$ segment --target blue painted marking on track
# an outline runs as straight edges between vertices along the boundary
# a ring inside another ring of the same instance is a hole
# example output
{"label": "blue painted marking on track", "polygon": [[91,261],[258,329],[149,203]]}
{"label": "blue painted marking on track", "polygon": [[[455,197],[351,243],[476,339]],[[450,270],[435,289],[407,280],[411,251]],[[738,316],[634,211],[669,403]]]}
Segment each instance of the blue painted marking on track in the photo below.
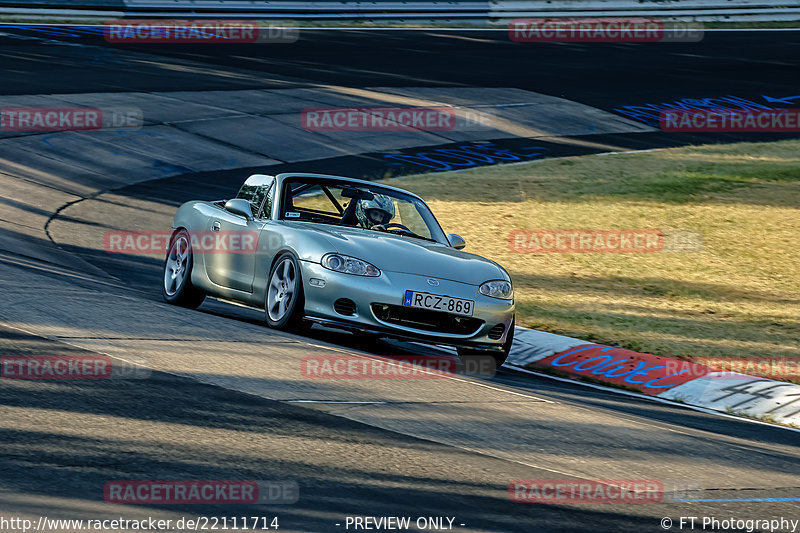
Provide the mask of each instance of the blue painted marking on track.
{"label": "blue painted marking on track", "polygon": [[86,35],[103,35],[104,26],[80,25],[66,25],[62,26],[42,25],[16,24],[0,24],[0,30],[5,29],[10,29],[23,30],[38,33],[42,36],[51,37],[80,37]]}
{"label": "blue painted marking on track", "polygon": [[671,101],[651,102],[634,105],[627,105],[614,108],[613,111],[632,119],[658,128],[661,112],[668,109],[673,110],[698,110],[702,111],[717,110],[752,111],[767,111],[785,109],[785,107],[777,107],[773,104],[796,105],[796,100],[800,99],[800,95],[794,95],[779,97],[775,97],[767,95],[760,95],[763,102],[758,100],[742,98],[731,94],[726,95],[700,98],[683,98]]}
{"label": "blue painted marking on track", "polygon": [[540,146],[530,146],[519,148],[515,150],[500,148],[490,142],[479,144],[469,144],[451,148],[435,148],[417,152],[408,152],[401,154],[382,154],[384,158],[437,171],[449,171],[489,164],[518,161],[526,161],[535,159],[543,156],[548,148]]}
{"label": "blue painted marking on track", "polygon": [[780,98],[771,97],[766,95],[762,95],[762,98],[769,102],[776,103],[792,104],[796,100],[800,99],[800,95],[789,96]]}

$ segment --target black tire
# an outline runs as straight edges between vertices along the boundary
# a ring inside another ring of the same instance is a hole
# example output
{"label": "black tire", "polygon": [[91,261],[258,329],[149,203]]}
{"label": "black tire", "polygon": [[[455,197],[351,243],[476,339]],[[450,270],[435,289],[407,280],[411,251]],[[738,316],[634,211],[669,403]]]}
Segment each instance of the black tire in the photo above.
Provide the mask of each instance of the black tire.
{"label": "black tire", "polygon": [[181,230],[173,235],[166,256],[164,264],[164,273],[162,283],[162,295],[164,300],[171,304],[194,309],[202,304],[206,296],[205,292],[192,284],[191,277],[193,266],[193,255],[189,233],[185,230]]}
{"label": "black tire", "polygon": [[[265,297],[265,320],[270,327],[279,330],[300,332],[307,331],[311,326],[310,322],[303,320],[304,314],[304,297],[302,277],[298,262],[294,255],[289,252],[285,252],[275,261],[269,275]],[[279,287],[273,286],[274,281],[286,281],[287,283]],[[286,275],[287,263],[289,275]],[[286,300],[285,306],[281,303]],[[278,308],[273,305],[277,302]]]}
{"label": "black tire", "polygon": [[504,364],[508,357],[513,342],[515,322],[515,318],[512,318],[506,340],[503,344],[501,351],[478,350],[458,347],[457,349],[459,357],[463,359],[473,357],[473,358],[491,356],[495,362],[495,368],[499,368]]}

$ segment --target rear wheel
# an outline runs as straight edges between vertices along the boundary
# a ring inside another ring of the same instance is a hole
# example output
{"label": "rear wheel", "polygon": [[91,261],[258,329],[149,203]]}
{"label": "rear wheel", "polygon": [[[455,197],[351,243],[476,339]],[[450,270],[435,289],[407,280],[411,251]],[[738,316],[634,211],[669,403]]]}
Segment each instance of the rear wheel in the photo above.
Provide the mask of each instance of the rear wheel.
{"label": "rear wheel", "polygon": [[512,318],[506,340],[502,346],[502,350],[500,351],[478,350],[460,347],[457,349],[459,357],[463,359],[474,358],[483,358],[489,356],[493,358],[495,363],[496,368],[500,368],[504,364],[508,357],[513,342],[515,322],[515,319]]}
{"label": "rear wheel", "polygon": [[266,321],[270,327],[281,330],[308,330],[308,323],[303,320],[304,308],[304,300],[302,280],[298,262],[292,254],[287,252],[280,256],[275,262],[271,270],[266,293],[265,312]]}
{"label": "rear wheel", "polygon": [[194,286],[191,281],[191,277],[193,265],[193,257],[189,235],[186,230],[180,230],[171,240],[165,261],[162,288],[162,295],[165,301],[172,304],[194,309],[203,303],[206,295],[204,291]]}

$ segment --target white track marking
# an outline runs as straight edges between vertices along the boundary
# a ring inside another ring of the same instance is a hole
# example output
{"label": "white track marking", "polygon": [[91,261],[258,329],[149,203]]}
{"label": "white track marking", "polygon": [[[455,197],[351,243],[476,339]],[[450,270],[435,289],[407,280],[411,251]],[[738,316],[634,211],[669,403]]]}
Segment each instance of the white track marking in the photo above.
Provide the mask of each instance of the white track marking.
{"label": "white track marking", "polygon": [[800,433],[800,428],[794,428],[782,425],[769,423],[744,417],[729,414],[701,407],[694,406],[669,400],[655,396],[646,395],[620,389],[579,381],[569,379],[533,371],[520,367],[508,365],[503,365],[505,369],[533,375],[540,377],[590,388],[641,399],[649,400],[679,408],[686,408],[700,412],[730,419],[796,432]]}

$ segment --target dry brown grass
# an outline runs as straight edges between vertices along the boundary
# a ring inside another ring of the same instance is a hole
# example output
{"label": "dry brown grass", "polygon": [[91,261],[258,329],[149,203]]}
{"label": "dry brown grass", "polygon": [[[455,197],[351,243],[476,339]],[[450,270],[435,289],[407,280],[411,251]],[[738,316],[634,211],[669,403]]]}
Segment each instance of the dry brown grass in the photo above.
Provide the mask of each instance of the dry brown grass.
{"label": "dry brown grass", "polygon": [[[514,280],[518,310],[518,324],[580,338],[663,355],[682,356],[800,356],[800,209],[800,140],[677,148],[641,153],[587,156],[416,176],[390,182],[424,196],[447,232],[461,233],[467,241],[467,250],[493,259],[506,267]],[[512,252],[508,238],[510,230],[535,228],[654,229],[686,229],[700,231],[705,241],[702,251],[693,253],[609,254],[533,254]]]}

